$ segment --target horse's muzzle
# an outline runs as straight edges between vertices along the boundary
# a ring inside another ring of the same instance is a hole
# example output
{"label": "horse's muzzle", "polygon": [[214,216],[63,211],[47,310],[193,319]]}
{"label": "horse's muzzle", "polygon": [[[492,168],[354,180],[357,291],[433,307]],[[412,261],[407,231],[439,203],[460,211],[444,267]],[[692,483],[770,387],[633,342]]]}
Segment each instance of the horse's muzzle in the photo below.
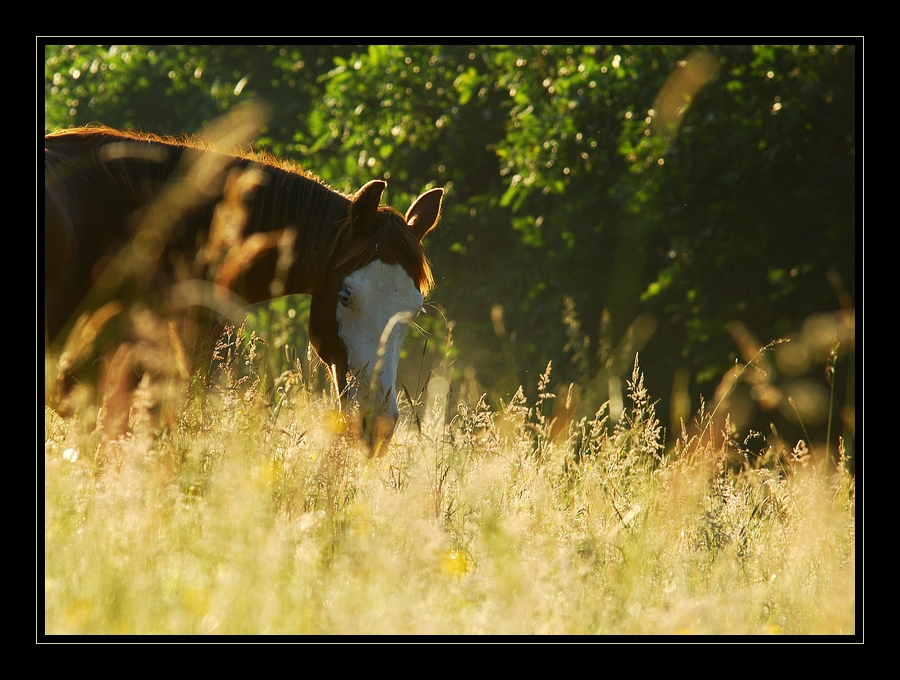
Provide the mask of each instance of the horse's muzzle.
{"label": "horse's muzzle", "polygon": [[363,415],[361,424],[363,437],[368,447],[368,458],[385,456],[393,434],[398,417],[388,413],[377,414],[373,412],[368,412]]}

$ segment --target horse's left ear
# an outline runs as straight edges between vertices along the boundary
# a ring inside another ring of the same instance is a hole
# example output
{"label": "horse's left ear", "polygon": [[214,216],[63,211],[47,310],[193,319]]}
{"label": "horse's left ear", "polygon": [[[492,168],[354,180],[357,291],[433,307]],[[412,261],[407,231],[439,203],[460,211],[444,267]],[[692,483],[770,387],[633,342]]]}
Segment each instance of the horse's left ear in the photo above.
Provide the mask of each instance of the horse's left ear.
{"label": "horse's left ear", "polygon": [[351,228],[353,232],[365,236],[375,228],[378,207],[383,192],[388,184],[382,180],[372,180],[363,186],[352,198],[350,214],[351,220]]}
{"label": "horse's left ear", "polygon": [[406,215],[406,222],[414,231],[420,243],[426,234],[434,228],[439,220],[443,193],[443,189],[438,188],[429,191],[419,197],[410,208]]}

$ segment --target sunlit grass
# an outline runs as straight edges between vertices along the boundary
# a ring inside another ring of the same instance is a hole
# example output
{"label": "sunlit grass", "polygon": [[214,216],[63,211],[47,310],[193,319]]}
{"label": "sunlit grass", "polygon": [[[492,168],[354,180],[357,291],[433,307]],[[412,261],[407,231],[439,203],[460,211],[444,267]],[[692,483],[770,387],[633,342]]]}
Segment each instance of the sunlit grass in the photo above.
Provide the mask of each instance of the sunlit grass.
{"label": "sunlit grass", "polygon": [[629,382],[631,399],[618,423],[611,423],[606,409],[559,430],[544,414],[554,398],[543,389],[538,404],[529,404],[521,394],[497,411],[482,401],[457,407],[446,425],[400,428],[386,458],[367,461],[332,410],[333,400],[308,388],[312,381],[299,370],[280,376],[272,403],[236,366],[247,359],[246,346],[205,382],[165,376],[165,390],[148,375],[131,400],[127,434],[111,436],[104,429],[103,409],[76,405],[65,418],[49,407],[45,410],[45,631],[50,634],[855,634],[855,492],[853,479],[842,468],[826,477],[801,450],[782,453],[781,465],[735,472],[725,464],[725,449],[685,434],[669,452],[662,449],[658,423],[637,366]]}

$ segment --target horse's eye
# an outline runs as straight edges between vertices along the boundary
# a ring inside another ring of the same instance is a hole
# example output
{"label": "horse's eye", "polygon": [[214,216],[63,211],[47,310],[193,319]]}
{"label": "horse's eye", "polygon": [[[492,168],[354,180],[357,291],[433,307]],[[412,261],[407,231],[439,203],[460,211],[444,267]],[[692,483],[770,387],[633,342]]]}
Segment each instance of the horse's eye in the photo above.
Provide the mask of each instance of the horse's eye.
{"label": "horse's eye", "polygon": [[351,303],[351,297],[349,292],[345,289],[340,291],[339,296],[340,303],[345,307],[349,307]]}

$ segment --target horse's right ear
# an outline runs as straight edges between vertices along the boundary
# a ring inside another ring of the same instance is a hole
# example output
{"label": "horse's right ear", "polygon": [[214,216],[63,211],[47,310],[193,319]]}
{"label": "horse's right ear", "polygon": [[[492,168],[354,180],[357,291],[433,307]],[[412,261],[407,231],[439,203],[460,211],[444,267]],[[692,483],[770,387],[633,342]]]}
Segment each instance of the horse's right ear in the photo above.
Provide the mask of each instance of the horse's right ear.
{"label": "horse's right ear", "polygon": [[351,200],[350,216],[351,220],[351,229],[358,234],[366,234],[375,228],[377,212],[381,197],[387,185],[384,180],[373,180],[364,185]]}

